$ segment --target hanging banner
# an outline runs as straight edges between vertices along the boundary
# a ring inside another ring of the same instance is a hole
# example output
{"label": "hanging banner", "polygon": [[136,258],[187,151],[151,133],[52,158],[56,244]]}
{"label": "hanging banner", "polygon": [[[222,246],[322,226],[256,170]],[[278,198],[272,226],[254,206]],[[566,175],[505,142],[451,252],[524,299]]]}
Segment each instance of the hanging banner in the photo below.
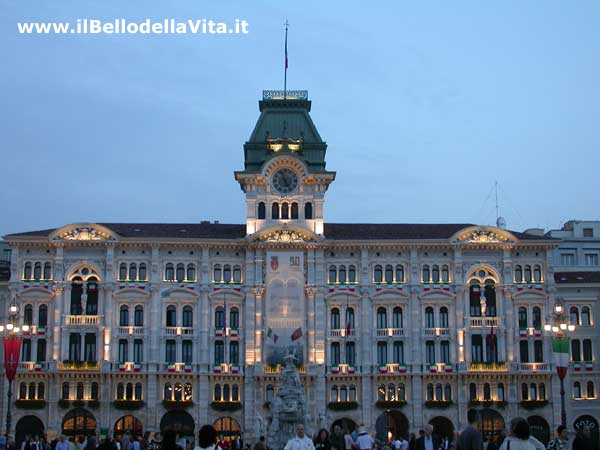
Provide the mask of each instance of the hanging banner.
{"label": "hanging banner", "polygon": [[566,375],[569,362],[569,339],[562,337],[558,337],[552,339],[553,350],[557,371],[558,376],[562,381]]}
{"label": "hanging banner", "polygon": [[305,330],[303,329],[305,313],[304,288],[304,263],[303,252],[294,252],[276,251],[267,253],[266,269],[266,316],[265,351],[267,364],[272,366],[284,364],[284,357],[289,354],[294,354],[298,365],[303,364],[304,356],[304,340]]}
{"label": "hanging banner", "polygon": [[13,381],[15,377],[17,370],[19,362],[21,339],[13,336],[8,337],[4,337],[3,339],[4,357],[6,376],[9,381]]}

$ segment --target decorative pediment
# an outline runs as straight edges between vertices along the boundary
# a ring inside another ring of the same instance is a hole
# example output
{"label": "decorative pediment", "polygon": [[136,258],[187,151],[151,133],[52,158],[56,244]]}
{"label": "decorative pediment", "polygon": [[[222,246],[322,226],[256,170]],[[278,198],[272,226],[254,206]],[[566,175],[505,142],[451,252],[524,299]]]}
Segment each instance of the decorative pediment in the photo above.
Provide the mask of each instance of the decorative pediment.
{"label": "decorative pediment", "polygon": [[308,230],[298,227],[284,225],[270,228],[256,233],[249,238],[252,240],[262,242],[283,244],[296,243],[313,242],[319,240],[319,236]]}
{"label": "decorative pediment", "polygon": [[36,300],[34,299],[48,300],[52,298],[53,294],[51,290],[44,288],[40,286],[33,286],[35,287],[30,287],[23,290],[17,294],[17,297],[22,300]]}
{"label": "decorative pediment", "polygon": [[209,300],[214,301],[223,301],[223,299],[228,300],[242,300],[246,297],[243,293],[238,290],[234,289],[216,289],[209,293],[208,296]]}
{"label": "decorative pediment", "polygon": [[166,298],[172,298],[195,299],[199,298],[199,294],[193,290],[188,288],[179,287],[175,287],[166,290],[161,293],[161,297]]}
{"label": "decorative pediment", "polygon": [[439,299],[447,301],[449,299],[455,299],[455,294],[444,289],[436,288],[424,292],[417,297],[421,300],[432,300]]}
{"label": "decorative pediment", "polygon": [[385,300],[390,299],[388,300],[408,299],[409,297],[408,293],[402,290],[393,288],[382,288],[374,294],[370,296],[372,300]]}
{"label": "decorative pediment", "polygon": [[113,298],[138,300],[150,298],[150,293],[137,287],[125,287],[118,290],[113,293]]}
{"label": "decorative pediment", "polygon": [[451,240],[455,243],[468,244],[486,244],[509,243],[517,241],[516,237],[511,233],[499,228],[484,226],[474,226],[458,231]]}
{"label": "decorative pediment", "polygon": [[512,294],[513,299],[517,300],[518,299],[534,299],[538,300],[546,297],[546,293],[544,292],[542,288],[537,289],[532,287],[525,287]]}
{"label": "decorative pediment", "polygon": [[50,241],[110,241],[117,241],[117,235],[109,229],[101,225],[89,223],[84,223],[82,224],[74,224],[63,227],[53,232],[50,236]]}
{"label": "decorative pediment", "polygon": [[325,296],[325,300],[339,300],[343,301],[348,300],[354,300],[362,298],[357,292],[348,290],[334,290]]}

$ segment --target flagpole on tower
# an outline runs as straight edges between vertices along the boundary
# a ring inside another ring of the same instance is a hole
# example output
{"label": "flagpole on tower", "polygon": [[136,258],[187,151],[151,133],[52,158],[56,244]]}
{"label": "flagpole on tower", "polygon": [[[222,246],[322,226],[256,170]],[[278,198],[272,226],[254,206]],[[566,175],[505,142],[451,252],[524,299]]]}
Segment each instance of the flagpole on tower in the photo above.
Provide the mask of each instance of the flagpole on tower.
{"label": "flagpole on tower", "polygon": [[288,59],[287,41],[288,33],[288,28],[289,24],[287,20],[286,19],[285,26],[285,58],[284,79],[284,99],[286,99],[287,95],[287,79]]}

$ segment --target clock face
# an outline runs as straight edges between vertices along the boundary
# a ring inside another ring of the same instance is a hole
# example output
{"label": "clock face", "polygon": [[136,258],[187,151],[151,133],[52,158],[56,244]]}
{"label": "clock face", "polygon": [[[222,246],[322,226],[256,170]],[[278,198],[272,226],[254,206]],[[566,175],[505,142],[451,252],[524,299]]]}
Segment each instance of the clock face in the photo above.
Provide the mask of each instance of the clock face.
{"label": "clock face", "polygon": [[279,170],[273,175],[272,180],[272,184],[275,190],[281,194],[288,194],[292,192],[297,188],[298,184],[298,175],[292,170],[288,168],[284,168]]}

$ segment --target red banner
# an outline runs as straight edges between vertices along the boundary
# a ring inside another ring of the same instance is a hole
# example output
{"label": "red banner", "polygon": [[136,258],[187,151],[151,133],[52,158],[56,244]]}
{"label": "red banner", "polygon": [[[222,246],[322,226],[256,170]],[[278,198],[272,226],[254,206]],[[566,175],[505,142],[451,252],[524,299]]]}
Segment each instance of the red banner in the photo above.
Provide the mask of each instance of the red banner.
{"label": "red banner", "polygon": [[5,366],[7,379],[10,381],[14,380],[17,370],[19,361],[20,353],[20,348],[22,339],[12,336],[3,338],[4,356]]}
{"label": "red banner", "polygon": [[567,367],[556,367],[557,373],[559,377],[560,380],[563,380],[565,377],[567,373]]}

